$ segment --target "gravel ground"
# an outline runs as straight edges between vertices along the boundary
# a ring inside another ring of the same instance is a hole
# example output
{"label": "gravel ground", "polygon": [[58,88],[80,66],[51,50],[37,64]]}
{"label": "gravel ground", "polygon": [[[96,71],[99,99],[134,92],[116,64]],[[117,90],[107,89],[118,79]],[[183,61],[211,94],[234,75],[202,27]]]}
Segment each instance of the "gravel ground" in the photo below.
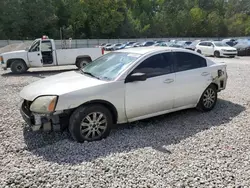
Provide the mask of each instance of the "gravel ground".
{"label": "gravel ground", "polygon": [[208,113],[201,113],[191,109],[127,125],[122,125],[115,129],[107,139],[96,142],[80,144],[72,141],[67,133],[35,133],[28,131],[25,124],[20,115],[18,107],[20,99],[19,92],[25,85],[50,75],[57,74],[66,70],[46,69],[34,69],[30,72],[21,76],[13,75],[8,72],[0,70],[0,182],[0,187],[93,187],[97,188],[104,187],[183,187],[250,187],[250,95],[250,58],[223,59],[215,59],[227,62],[229,78],[227,89],[219,94],[219,100],[215,109]]}

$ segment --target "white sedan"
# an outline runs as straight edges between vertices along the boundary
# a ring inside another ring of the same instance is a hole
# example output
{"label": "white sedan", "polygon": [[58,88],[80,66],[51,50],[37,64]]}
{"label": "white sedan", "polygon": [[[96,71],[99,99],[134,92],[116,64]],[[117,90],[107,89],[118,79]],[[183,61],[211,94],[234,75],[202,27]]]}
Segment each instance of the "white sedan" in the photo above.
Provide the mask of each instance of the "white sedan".
{"label": "white sedan", "polygon": [[226,64],[222,63],[216,63],[195,52],[183,49],[163,47],[150,47],[146,48],[137,48],[125,49],[109,53],[88,64],[85,68],[80,71],[72,71],[52,76],[33,83],[25,87],[20,94],[23,100],[21,109],[21,113],[24,119],[31,127],[35,131],[39,130],[50,131],[50,130],[59,131],[68,128],[73,138],[78,142],[99,140],[108,136],[112,127],[116,124],[131,122],[171,112],[189,108],[197,108],[203,111],[209,111],[213,109],[217,101],[217,93],[225,89],[227,82]]}
{"label": "white sedan", "polygon": [[195,51],[201,54],[209,56],[220,57],[229,57],[234,58],[237,54],[237,49],[232,47],[225,43],[218,41],[202,41],[197,44],[196,47]]}

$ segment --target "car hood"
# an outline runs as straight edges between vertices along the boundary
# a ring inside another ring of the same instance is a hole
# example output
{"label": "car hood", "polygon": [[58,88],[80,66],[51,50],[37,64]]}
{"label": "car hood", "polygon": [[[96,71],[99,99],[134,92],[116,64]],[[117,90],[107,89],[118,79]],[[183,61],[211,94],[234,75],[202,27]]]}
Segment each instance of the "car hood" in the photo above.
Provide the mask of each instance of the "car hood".
{"label": "car hood", "polygon": [[236,48],[232,47],[218,47],[219,49],[228,50],[236,50]]}
{"label": "car hood", "polygon": [[13,51],[7,52],[0,54],[4,56],[5,55],[19,54],[27,53],[28,52],[24,50],[21,50],[17,51]]}
{"label": "car hood", "polygon": [[95,78],[93,78],[89,76],[84,75],[79,72],[73,71],[69,71],[71,72],[62,73],[42,79],[31,84],[23,88],[23,89],[20,93],[21,98],[31,101],[35,99],[40,96],[47,95],[55,95],[59,96],[68,93],[82,89],[88,88],[107,83],[106,81],[99,80]]}

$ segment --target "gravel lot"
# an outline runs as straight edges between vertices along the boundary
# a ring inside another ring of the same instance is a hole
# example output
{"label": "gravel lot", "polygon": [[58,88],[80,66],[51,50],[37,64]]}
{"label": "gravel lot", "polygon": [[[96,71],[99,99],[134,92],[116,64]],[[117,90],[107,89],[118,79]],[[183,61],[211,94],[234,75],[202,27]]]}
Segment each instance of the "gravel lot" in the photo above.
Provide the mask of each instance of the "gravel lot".
{"label": "gravel lot", "polygon": [[13,75],[7,71],[0,70],[0,178],[0,187],[93,187],[97,188],[102,187],[181,187],[250,187],[250,86],[250,58],[240,58],[231,59],[222,58],[215,61],[225,61],[228,65],[228,71],[229,77],[227,89],[219,94],[219,100],[215,109],[208,113],[201,113],[191,109],[127,125],[122,125],[115,129],[107,139],[97,142],[79,144],[71,140],[67,132],[63,133],[35,133],[28,131],[25,124],[20,115],[18,107],[20,99],[19,92],[25,85],[50,75],[63,72],[65,68],[55,69],[31,69],[30,72],[21,76]]}

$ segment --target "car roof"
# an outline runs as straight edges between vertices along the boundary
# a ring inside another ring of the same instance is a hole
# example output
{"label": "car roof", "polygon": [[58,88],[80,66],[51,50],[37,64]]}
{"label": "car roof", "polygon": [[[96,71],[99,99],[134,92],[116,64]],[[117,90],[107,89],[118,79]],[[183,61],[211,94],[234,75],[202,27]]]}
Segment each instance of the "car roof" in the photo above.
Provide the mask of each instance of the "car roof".
{"label": "car roof", "polygon": [[190,52],[190,50],[183,49],[171,47],[160,47],[154,46],[152,47],[142,47],[132,48],[124,49],[116,51],[114,52],[120,52],[131,53],[135,53],[143,55],[146,54],[156,52],[173,51],[177,51]]}

